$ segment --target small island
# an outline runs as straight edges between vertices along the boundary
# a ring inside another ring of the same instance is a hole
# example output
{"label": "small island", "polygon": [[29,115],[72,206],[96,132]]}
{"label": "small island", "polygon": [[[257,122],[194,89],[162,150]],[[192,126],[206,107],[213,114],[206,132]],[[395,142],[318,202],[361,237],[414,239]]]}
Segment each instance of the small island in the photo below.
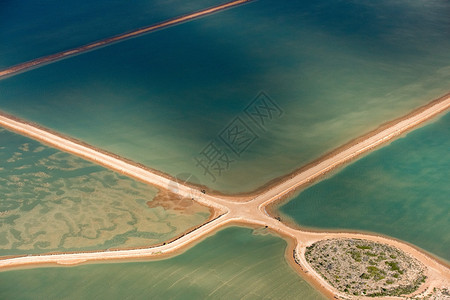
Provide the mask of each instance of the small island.
{"label": "small island", "polygon": [[425,281],[426,277],[424,274],[426,269],[420,262],[404,253],[404,252],[392,246],[367,240],[357,239],[330,239],[317,242],[308,247],[305,253],[306,259],[316,271],[318,273],[337,290],[348,295],[376,297],[381,296],[398,296],[413,293]]}

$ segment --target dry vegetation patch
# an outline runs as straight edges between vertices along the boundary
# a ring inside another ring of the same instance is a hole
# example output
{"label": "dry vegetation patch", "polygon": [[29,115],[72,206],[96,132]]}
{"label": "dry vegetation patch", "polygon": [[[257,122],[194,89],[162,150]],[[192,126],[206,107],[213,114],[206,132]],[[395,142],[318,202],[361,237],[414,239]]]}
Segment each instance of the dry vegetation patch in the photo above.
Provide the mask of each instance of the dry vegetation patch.
{"label": "dry vegetation patch", "polygon": [[305,255],[307,260],[317,272],[335,288],[344,293],[351,295],[380,296],[398,296],[411,293],[417,289],[426,278],[424,274],[425,268],[420,262],[398,249],[388,245],[361,239],[329,239],[317,242],[307,248]]}

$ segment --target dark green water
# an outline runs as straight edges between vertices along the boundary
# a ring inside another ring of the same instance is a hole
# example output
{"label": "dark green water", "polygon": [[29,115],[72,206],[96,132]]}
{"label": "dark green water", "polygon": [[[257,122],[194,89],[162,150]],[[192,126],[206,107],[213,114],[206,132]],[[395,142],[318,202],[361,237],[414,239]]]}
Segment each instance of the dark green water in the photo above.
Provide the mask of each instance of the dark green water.
{"label": "dark green water", "polygon": [[271,235],[252,235],[251,229],[237,228],[228,228],[207,239],[181,255],[162,261],[88,265],[73,267],[62,267],[9,271],[0,273],[0,299],[7,299],[207,299],[303,299],[308,300],[324,298],[296,274],[284,259],[285,241]]}
{"label": "dark green water", "polygon": [[221,0],[192,0],[188,1],[174,0],[154,0],[150,1],[142,0],[136,0],[131,3],[118,0],[104,0],[90,1],[86,0],[72,1],[45,0],[37,1],[32,0],[16,1],[9,1],[5,0],[0,2],[0,68],[5,68],[26,61],[72,48],[111,36],[123,33],[138,28],[151,25],[181,15],[221,3]]}
{"label": "dark green water", "polygon": [[299,224],[303,226],[322,228],[362,230],[381,233],[409,242],[445,259],[450,261],[450,187],[449,183],[450,173],[450,114],[448,113],[437,121],[414,131],[389,145],[374,152],[350,165],[331,177],[303,191],[297,197],[281,207],[281,211],[291,217]]}
{"label": "dark green water", "polygon": [[[441,1],[351,1],[292,1],[259,0],[238,7],[55,63],[0,81],[0,109],[39,123],[173,175],[192,172],[201,184],[230,193],[251,190],[308,162],[343,143],[411,110],[450,90],[450,28],[448,15],[450,3]],[[222,151],[230,151],[217,137],[237,115],[241,117],[258,137],[240,156],[229,153],[232,163],[213,181],[194,160],[211,140],[216,140]],[[265,130],[259,129],[242,111],[262,89],[284,110],[284,115],[266,121]],[[78,41],[92,39],[77,30],[90,32],[85,27],[101,29],[114,22],[108,17],[117,15],[123,6],[115,3],[103,18],[85,17],[90,23],[76,23],[70,18],[60,22],[62,27],[71,23]],[[174,1],[165,3],[166,13],[187,12],[188,8]],[[143,2],[139,1],[127,10],[142,23],[146,10],[137,13]],[[33,28],[32,19],[10,24],[13,29],[20,26]],[[9,34],[4,39],[5,43],[19,44],[14,35]],[[42,34],[53,31],[53,26],[41,28]],[[38,47],[27,48],[30,57]],[[126,27],[132,27],[134,23],[129,16]],[[164,14],[149,15],[151,21]],[[54,33],[63,41],[67,35]]]}

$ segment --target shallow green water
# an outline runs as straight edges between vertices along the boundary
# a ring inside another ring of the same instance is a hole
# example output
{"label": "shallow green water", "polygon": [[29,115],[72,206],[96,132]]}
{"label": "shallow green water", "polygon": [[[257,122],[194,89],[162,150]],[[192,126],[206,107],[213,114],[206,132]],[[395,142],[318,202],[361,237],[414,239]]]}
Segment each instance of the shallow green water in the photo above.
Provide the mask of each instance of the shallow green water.
{"label": "shallow green water", "polygon": [[177,202],[167,200],[163,205],[147,205],[147,202],[155,203],[154,196],[159,192],[156,188],[133,180],[69,154],[48,147],[28,138],[10,132],[0,128],[0,255],[14,255],[55,251],[92,250],[120,247],[141,247],[163,242],[205,221],[209,216],[208,208],[193,203],[189,206],[177,207]]}
{"label": "shallow green water", "polygon": [[376,151],[350,165],[331,177],[320,182],[303,191],[297,197],[281,207],[281,211],[291,217],[302,226],[338,229],[364,230],[381,233],[407,241],[450,261],[450,188],[449,182],[450,174],[450,113],[447,114],[435,122],[414,131],[387,146]]}
{"label": "shallow green water", "polygon": [[[450,28],[448,14],[449,2],[397,1],[320,1],[258,0],[245,5],[55,63],[0,81],[0,109],[39,123],[173,175],[192,172],[201,184],[230,193],[255,189],[276,176],[281,176],[345,142],[450,90]],[[237,116],[241,117],[258,137],[240,156],[233,154],[217,136]],[[244,109],[262,89],[284,110],[284,115],[266,121],[265,131],[261,129],[244,114]],[[231,164],[214,181],[194,160],[212,140],[229,153]]]}
{"label": "shallow green water", "polygon": [[302,279],[287,263],[284,257],[286,243],[279,238],[271,235],[252,235],[251,230],[242,228],[229,228],[221,231],[180,255],[163,261],[89,265],[65,268],[61,267],[0,272],[0,298],[5,299],[165,299],[302,299],[308,300],[324,298]]}

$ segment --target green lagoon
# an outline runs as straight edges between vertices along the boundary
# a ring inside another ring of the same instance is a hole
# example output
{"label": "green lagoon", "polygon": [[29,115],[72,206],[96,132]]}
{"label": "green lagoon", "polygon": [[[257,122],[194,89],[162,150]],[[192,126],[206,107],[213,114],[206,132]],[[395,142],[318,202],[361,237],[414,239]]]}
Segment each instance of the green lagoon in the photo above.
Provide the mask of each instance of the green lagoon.
{"label": "green lagoon", "polygon": [[286,261],[284,254],[286,242],[272,235],[253,234],[251,229],[232,227],[221,231],[178,256],[160,261],[84,265],[73,267],[47,267],[34,269],[0,272],[0,298],[5,299],[164,299],[292,299],[312,300],[325,298],[299,276]]}
{"label": "green lagoon", "polygon": [[[0,109],[43,125],[170,174],[191,173],[203,184],[230,194],[252,190],[273,179],[297,168],[336,147],[447,92],[450,88],[450,27],[448,23],[449,2],[440,1],[424,2],[419,0],[405,1],[320,1],[259,0],[209,16],[47,65],[0,81]],[[219,134],[231,124],[235,117],[240,117],[252,130],[253,143],[237,156],[219,138]],[[265,91],[284,112],[281,116],[277,113],[261,128],[245,115],[244,110],[260,91]],[[213,140],[223,152],[229,152],[231,163],[213,179],[195,160]],[[73,37],[86,31],[82,22],[74,26]],[[103,29],[103,19],[87,18]],[[179,6],[175,1],[167,4],[167,9]],[[149,13],[149,24],[157,18]],[[11,34],[4,41],[14,40]],[[111,5],[111,11],[120,7]],[[185,13],[189,7],[182,6]]]}
{"label": "green lagoon", "polygon": [[94,250],[129,247],[142,247],[164,242],[207,220],[210,214],[208,208],[192,202],[190,206],[177,207],[177,201],[166,201],[165,205],[153,204],[157,189],[144,183],[138,182],[72,155],[48,147],[28,138],[0,129],[0,255],[13,255],[65,251]]}
{"label": "green lagoon", "polygon": [[449,183],[450,173],[450,112],[438,120],[414,131],[384,147],[362,158],[330,177],[304,190],[296,197],[281,207],[281,211],[302,226],[327,229],[337,229],[360,230],[380,233],[412,243],[448,261],[450,260],[450,187]]}

